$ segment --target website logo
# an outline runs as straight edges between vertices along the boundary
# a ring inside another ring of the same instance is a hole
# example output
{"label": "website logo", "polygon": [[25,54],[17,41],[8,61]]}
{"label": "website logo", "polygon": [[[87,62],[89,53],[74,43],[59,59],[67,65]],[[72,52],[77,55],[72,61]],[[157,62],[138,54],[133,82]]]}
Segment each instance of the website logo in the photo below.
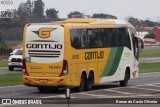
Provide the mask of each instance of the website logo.
{"label": "website logo", "polygon": [[11,99],[2,99],[2,104],[12,104]]}
{"label": "website logo", "polygon": [[14,10],[15,12],[14,4],[14,0],[0,0],[0,18],[14,18]]}
{"label": "website logo", "polygon": [[14,18],[14,10],[0,10],[0,18]]}

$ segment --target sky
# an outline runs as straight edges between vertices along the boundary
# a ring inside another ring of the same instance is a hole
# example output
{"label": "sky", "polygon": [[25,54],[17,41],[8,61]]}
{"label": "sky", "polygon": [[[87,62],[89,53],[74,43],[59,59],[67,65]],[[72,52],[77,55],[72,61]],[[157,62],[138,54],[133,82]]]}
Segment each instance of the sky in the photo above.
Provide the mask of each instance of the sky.
{"label": "sky", "polygon": [[[160,0],[41,0],[44,2],[45,6],[45,10],[49,8],[54,8],[59,11],[58,16],[61,18],[67,18],[67,14],[74,11],[80,11],[81,13],[85,13],[85,15],[91,15],[91,16],[95,13],[101,13],[110,14],[118,17],[118,19],[124,19],[127,17],[131,16],[137,18],[141,20],[145,20],[148,19],[154,21],[160,21]],[[14,0],[14,8],[17,9],[18,9],[19,4],[23,2],[25,2],[28,0]],[[30,0],[32,1],[34,0]]]}

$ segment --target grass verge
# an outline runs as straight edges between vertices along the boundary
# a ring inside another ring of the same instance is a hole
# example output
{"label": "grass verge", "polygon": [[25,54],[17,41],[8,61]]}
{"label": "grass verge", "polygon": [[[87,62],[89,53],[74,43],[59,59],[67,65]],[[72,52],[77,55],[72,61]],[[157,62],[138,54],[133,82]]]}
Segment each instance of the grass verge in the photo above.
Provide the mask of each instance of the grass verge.
{"label": "grass verge", "polygon": [[141,52],[140,50],[140,55],[141,59],[143,57],[160,57],[160,50],[143,50]]}
{"label": "grass verge", "polygon": [[139,65],[140,73],[144,73],[155,72],[160,72],[160,62],[156,63],[142,63]]}
{"label": "grass verge", "polygon": [[22,73],[6,73],[8,74],[4,74],[0,75],[0,86],[5,86],[18,85],[22,84]]}
{"label": "grass verge", "polygon": [[0,67],[7,67],[8,65],[8,63],[7,59],[2,59],[4,60],[0,60]]}

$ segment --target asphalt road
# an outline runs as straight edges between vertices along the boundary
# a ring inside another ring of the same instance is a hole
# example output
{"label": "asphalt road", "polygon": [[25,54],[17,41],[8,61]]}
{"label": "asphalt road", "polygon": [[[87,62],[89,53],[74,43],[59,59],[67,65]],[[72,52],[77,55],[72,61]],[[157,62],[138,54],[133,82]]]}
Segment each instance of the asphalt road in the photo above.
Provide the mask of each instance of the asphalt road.
{"label": "asphalt road", "polygon": [[8,67],[0,67],[0,74],[13,73],[23,72],[22,71],[22,69],[20,68],[14,68],[14,71],[9,71]]}
{"label": "asphalt road", "polygon": [[[94,91],[82,92],[78,92],[73,89],[71,90],[72,94],[71,93],[72,100],[71,98],[71,103],[77,103],[75,104],[71,104],[70,107],[79,107],[83,106],[88,107],[104,107],[109,106],[113,107],[120,106],[128,106],[132,107],[139,106],[146,107],[150,107],[151,105],[146,104],[140,105],[136,104],[124,104],[126,105],[120,104],[114,104],[115,100],[120,98],[120,99],[124,98],[128,99],[135,98],[159,98],[160,100],[160,73],[154,73],[148,74],[150,73],[143,73],[145,74],[140,74],[138,79],[129,81],[129,86],[125,87],[120,87],[118,83],[110,83],[103,85],[95,86],[93,90]],[[37,88],[33,87],[28,87],[23,85],[20,85],[16,86],[0,87],[0,98],[35,98],[35,99],[39,98],[48,99],[49,97],[49,103],[51,102],[55,104],[47,104],[47,106],[48,107],[67,107],[65,96],[65,89],[60,89],[58,93],[55,92],[41,93],[38,92]],[[160,62],[160,58],[144,58],[140,59],[140,63],[155,62]],[[3,74],[13,72],[22,72],[22,70],[18,68],[17,68],[13,71],[9,71],[7,67],[1,67],[0,70],[0,74]],[[24,107],[41,107],[46,106],[46,105],[23,105]],[[9,107],[9,106],[16,107],[21,107],[22,105],[18,105],[17,104],[13,105],[0,105],[0,107],[2,106]],[[107,103],[109,99],[113,100],[113,104],[109,104]],[[152,106],[155,107],[159,107],[159,104],[153,104]],[[59,99],[57,103],[57,98]],[[105,103],[106,101],[106,104],[102,104]]]}
{"label": "asphalt road", "polygon": [[[76,104],[71,104],[71,107],[80,107],[85,105],[87,107],[94,107],[119,106],[125,106],[122,104],[106,104],[104,103],[111,99],[113,100],[110,100],[114,102],[117,100],[115,99],[120,99],[124,98],[128,99],[135,98],[147,98],[145,99],[152,98],[160,98],[160,73],[156,73],[148,74],[150,73],[146,73],[144,74],[140,74],[138,79],[129,81],[129,85],[126,87],[120,87],[118,83],[110,83],[103,85],[95,86],[93,90],[91,91],[82,92],[78,92],[73,89],[71,91],[71,103],[78,103]],[[58,93],[55,92],[41,93],[38,92],[37,88],[24,86],[25,85],[19,85],[17,86],[12,86],[4,87],[0,87],[0,98],[36,98],[34,99],[45,98],[45,99],[49,98],[49,102],[51,102],[54,104],[47,104],[47,106],[48,107],[52,106],[53,107],[65,107],[69,106],[66,104],[67,100],[65,98],[65,91],[64,89],[60,89]],[[22,105],[18,105],[16,104],[14,105],[0,105],[0,106],[11,107],[21,107]],[[46,106],[46,105],[34,105],[34,107],[39,106],[37,107],[41,107]],[[23,105],[24,107],[33,107],[33,105]],[[153,106],[157,107],[160,105],[156,104],[153,104]],[[142,106],[149,107],[149,105],[145,105],[145,104]],[[134,104],[130,104],[129,106],[133,106],[134,107]],[[58,98],[58,102],[57,100]]]}
{"label": "asphalt road", "polygon": [[155,45],[150,45],[143,47],[145,48],[141,50],[160,50],[160,44],[158,45],[153,46]]}
{"label": "asphalt road", "polygon": [[146,58],[139,58],[139,63],[151,63],[160,62],[160,57],[150,57]]}

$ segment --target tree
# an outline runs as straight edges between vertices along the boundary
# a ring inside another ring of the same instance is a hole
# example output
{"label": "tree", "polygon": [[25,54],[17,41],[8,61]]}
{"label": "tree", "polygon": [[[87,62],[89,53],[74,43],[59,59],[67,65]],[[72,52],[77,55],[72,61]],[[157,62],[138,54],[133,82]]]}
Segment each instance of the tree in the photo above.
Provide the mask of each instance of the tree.
{"label": "tree", "polygon": [[113,19],[117,19],[117,17],[112,15],[101,13],[96,13],[94,14],[93,14],[92,18],[100,18]]}
{"label": "tree", "polygon": [[148,20],[143,21],[145,22],[146,26],[154,27],[156,24],[157,23],[153,23],[155,22]]}
{"label": "tree", "polygon": [[148,30],[149,34],[145,35],[144,39],[145,38],[155,39],[156,35],[155,37],[155,32],[153,31],[149,31]]}
{"label": "tree", "polygon": [[57,15],[59,11],[55,10],[57,9],[51,8],[46,10],[46,14],[47,18],[58,18],[58,15]]}
{"label": "tree", "polygon": [[28,18],[31,16],[32,12],[32,4],[30,0],[29,0],[25,3],[21,3],[18,8],[18,12],[17,13],[21,19]]}
{"label": "tree", "polygon": [[149,20],[142,21],[144,20],[140,20],[131,16],[128,18],[128,21],[134,26],[135,26],[136,29],[142,31],[143,29],[143,27],[150,27],[159,26],[160,24],[158,22],[154,22]]}
{"label": "tree", "polygon": [[0,55],[3,55],[8,53],[9,51],[9,49],[7,45],[4,41],[1,36],[1,31],[0,33]]}
{"label": "tree", "polygon": [[142,30],[140,29],[141,27],[142,26],[143,26],[141,22],[143,21],[138,20],[138,19],[131,16],[128,18],[128,20],[132,25],[136,27],[137,30]]}
{"label": "tree", "polygon": [[83,13],[76,11],[72,11],[74,12],[70,12],[68,15],[68,18],[83,18]]}
{"label": "tree", "polygon": [[38,0],[34,2],[33,15],[38,16],[36,17],[44,18],[44,7],[45,5],[42,0]]}

